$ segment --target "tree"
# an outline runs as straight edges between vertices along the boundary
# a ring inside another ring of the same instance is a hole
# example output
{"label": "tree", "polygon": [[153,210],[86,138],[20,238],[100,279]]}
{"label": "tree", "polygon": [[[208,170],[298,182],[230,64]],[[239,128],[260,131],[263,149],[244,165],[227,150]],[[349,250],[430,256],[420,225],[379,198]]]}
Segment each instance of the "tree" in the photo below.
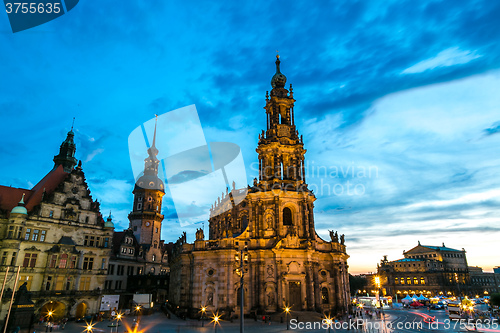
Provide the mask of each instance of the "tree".
{"label": "tree", "polygon": [[357,290],[361,290],[366,289],[367,283],[368,285],[367,279],[363,276],[353,276],[349,273],[349,281],[351,293],[352,297],[356,294]]}

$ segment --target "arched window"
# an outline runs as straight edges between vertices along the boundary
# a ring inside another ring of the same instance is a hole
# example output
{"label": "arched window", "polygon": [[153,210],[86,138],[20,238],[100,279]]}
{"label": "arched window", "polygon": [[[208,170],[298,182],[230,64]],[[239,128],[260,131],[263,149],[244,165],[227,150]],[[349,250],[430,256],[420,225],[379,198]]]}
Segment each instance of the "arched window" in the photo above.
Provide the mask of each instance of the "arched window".
{"label": "arched window", "polygon": [[247,227],[248,225],[248,219],[247,215],[243,215],[241,219],[242,229],[243,232]]}
{"label": "arched window", "polygon": [[292,225],[292,212],[291,212],[290,208],[286,207],[283,210],[283,225]]}
{"label": "arched window", "polygon": [[325,287],[324,286],[321,290],[321,294],[322,304],[329,304],[329,302],[328,289]]}

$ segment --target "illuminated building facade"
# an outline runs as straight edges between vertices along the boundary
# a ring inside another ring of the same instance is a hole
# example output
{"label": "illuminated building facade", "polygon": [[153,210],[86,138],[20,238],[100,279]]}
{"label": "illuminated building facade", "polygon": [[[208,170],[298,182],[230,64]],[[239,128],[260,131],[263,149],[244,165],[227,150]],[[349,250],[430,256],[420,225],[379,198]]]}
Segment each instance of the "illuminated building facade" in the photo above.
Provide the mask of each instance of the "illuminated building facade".
{"label": "illuminated building facade", "polygon": [[325,241],[316,234],[314,223],[314,195],[308,188],[305,177],[304,160],[306,152],[302,138],[299,134],[294,119],[294,102],[292,87],[285,89],[286,78],[280,71],[279,57],[276,61],[276,73],[271,80],[272,90],[266,97],[265,113],[267,126],[260,135],[257,150],[259,162],[259,176],[248,189],[247,197],[238,204],[234,204],[234,199],[241,191],[235,188],[229,189],[223,197],[218,199],[210,211],[209,228],[209,240],[205,240],[203,230],[198,230],[194,244],[187,243],[185,235],[178,240],[173,249],[171,264],[169,302],[186,312],[197,313],[203,305],[210,311],[220,310],[239,313],[241,300],[239,261],[245,259],[243,284],[245,313],[256,312],[261,313],[281,311],[287,305],[296,310],[314,310],[334,313],[345,312],[349,301],[349,288],[347,270],[347,256],[344,237],[331,233],[331,241]]}
{"label": "illuminated building facade", "polygon": [[[113,233],[113,223],[104,221],[99,210],[99,203],[92,199],[81,164],[74,157],[75,152],[74,133],[70,131],[60,148],[60,153],[54,157],[54,168],[37,184],[31,189],[16,188],[0,186],[0,274],[2,281],[8,268],[7,290],[4,294],[0,317],[4,319],[10,302],[5,302],[10,296],[13,289],[17,290],[24,282],[35,303],[35,313],[52,320],[60,319],[64,317],[82,317],[89,313],[97,312],[102,288],[106,277]],[[16,287],[15,275],[20,265],[20,272]]]}
{"label": "illuminated building facade", "polygon": [[377,267],[377,274],[368,277],[369,289],[376,289],[373,281],[375,276],[379,276],[381,285],[381,292],[386,295],[403,297],[407,294],[441,295],[450,296],[482,294],[497,289],[499,285],[495,286],[495,273],[484,273],[480,270],[468,266],[465,249],[460,250],[449,248],[444,245],[440,246],[428,246],[419,244],[408,251],[403,251],[403,259],[388,261],[386,255]]}

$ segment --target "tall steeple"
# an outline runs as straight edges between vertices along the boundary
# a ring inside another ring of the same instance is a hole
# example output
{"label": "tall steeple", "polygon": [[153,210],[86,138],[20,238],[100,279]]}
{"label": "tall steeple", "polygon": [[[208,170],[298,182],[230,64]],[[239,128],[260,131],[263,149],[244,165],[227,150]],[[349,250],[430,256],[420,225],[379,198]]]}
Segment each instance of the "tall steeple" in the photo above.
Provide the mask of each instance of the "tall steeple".
{"label": "tall steeple", "polygon": [[294,120],[294,102],[292,84],[288,91],[285,87],[287,79],[285,75],[281,73],[280,68],[281,61],[278,54],[276,57],[276,71],[271,80],[272,89],[269,95],[266,91],[266,104],[264,108],[266,110],[267,124],[266,130],[259,136],[259,145],[257,149],[259,156],[259,181],[275,183],[278,182],[293,183],[297,182],[301,184],[305,182],[304,169],[304,155],[306,151],[303,147],[302,137],[300,137],[296,128]]}
{"label": "tall steeple", "polygon": [[73,125],[72,124],[71,130],[67,134],[65,141],[61,144],[59,154],[55,156],[53,160],[54,162],[54,168],[56,168],[60,165],[64,166],[63,167],[65,172],[71,172],[77,163],[77,159],[74,157],[76,149],[76,146],[74,142],[74,138]]}
{"label": "tall steeple", "polygon": [[159,160],[156,157],[159,151],[158,150],[155,145],[156,138],[157,120],[157,115],[154,116],[156,116],[155,123],[153,139],[151,147],[147,151],[149,156],[145,159],[145,164],[144,175],[155,176],[157,177],[158,175]]}
{"label": "tall steeple", "polygon": [[144,173],[136,181],[135,187],[133,192],[134,198],[133,210],[129,215],[130,227],[134,232],[135,236],[139,242],[139,244],[148,245],[156,249],[160,241],[160,233],[163,216],[161,213],[162,203],[162,198],[164,194],[164,183],[158,176],[159,161],[157,157],[158,151],[155,145],[156,141],[157,120],[156,118],[152,144],[147,150],[148,156],[145,160]]}

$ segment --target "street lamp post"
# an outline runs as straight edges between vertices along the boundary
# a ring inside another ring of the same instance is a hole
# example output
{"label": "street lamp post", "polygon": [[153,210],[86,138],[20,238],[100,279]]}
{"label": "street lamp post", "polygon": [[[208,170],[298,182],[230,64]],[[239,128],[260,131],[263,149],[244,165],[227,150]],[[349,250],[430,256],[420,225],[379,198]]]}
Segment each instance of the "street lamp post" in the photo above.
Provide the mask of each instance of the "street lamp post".
{"label": "street lamp post", "polygon": [[204,306],[202,306],[201,310],[202,314],[201,318],[202,322],[202,327],[204,327],[204,317],[206,313],[206,307]]}
{"label": "street lamp post", "polygon": [[139,318],[141,307],[142,306],[138,305],[135,308],[136,312],[136,316],[135,331],[137,331],[138,330],[139,322],[140,319]]}
{"label": "street lamp post", "polygon": [[288,315],[290,311],[290,307],[288,306],[285,307],[286,318],[287,326],[287,330],[289,330],[289,326]]}
{"label": "street lamp post", "polygon": [[324,321],[328,326],[328,333],[330,333],[331,332],[331,328],[333,321],[334,320],[330,317],[328,315],[324,320]]}
{"label": "street lamp post", "polygon": [[240,255],[236,254],[235,257],[236,262],[240,264],[239,269],[238,267],[237,272],[239,272],[240,278],[240,329],[240,333],[244,333],[244,273],[245,267],[244,269],[244,264],[247,264],[249,259],[248,256],[248,250],[246,246],[242,249],[240,249]]}
{"label": "street lamp post", "polygon": [[217,331],[217,327],[219,324],[219,319],[220,319],[219,315],[214,315],[213,319],[214,325],[214,332],[216,333]]}
{"label": "street lamp post", "polygon": [[119,320],[120,321],[122,317],[122,314],[120,313],[118,313],[115,318],[116,320],[116,333],[118,333]]}

